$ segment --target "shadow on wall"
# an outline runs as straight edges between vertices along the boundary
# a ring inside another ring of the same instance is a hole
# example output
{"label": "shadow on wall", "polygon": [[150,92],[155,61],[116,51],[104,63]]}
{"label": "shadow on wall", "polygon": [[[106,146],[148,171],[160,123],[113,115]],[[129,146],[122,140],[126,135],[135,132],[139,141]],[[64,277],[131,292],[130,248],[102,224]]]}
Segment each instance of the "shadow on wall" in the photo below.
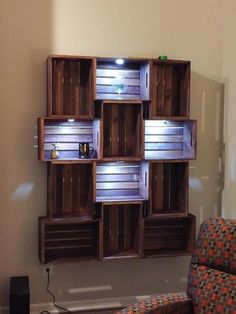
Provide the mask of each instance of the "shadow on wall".
{"label": "shadow on wall", "polygon": [[224,93],[225,85],[221,82],[203,76],[195,72],[191,72],[191,118],[197,119],[197,160],[190,162],[189,191],[189,209],[197,218],[197,228],[200,224],[206,217],[213,216],[218,216],[222,214],[222,193],[224,185],[224,148],[223,135]]}

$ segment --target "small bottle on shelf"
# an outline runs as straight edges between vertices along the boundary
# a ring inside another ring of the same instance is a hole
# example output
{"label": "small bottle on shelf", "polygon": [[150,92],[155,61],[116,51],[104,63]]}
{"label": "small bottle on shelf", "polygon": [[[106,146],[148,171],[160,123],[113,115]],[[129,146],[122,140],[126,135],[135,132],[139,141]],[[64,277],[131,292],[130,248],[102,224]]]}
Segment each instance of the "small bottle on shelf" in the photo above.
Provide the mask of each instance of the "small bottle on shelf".
{"label": "small bottle on shelf", "polygon": [[51,155],[51,159],[58,159],[59,157],[59,151],[57,150],[58,148],[58,144],[54,143],[52,145]]}

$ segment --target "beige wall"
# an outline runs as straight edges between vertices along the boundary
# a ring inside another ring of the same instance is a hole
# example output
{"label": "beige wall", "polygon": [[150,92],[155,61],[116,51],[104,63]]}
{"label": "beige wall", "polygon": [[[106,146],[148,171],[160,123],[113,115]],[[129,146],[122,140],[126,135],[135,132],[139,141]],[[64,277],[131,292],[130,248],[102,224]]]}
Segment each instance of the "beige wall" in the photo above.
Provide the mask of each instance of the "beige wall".
{"label": "beige wall", "polygon": [[[172,0],[168,1],[154,0],[129,0],[125,1],[103,0],[42,0],[38,1],[26,0],[1,0],[0,5],[0,98],[1,134],[0,139],[1,147],[0,164],[1,170],[0,193],[1,216],[0,223],[0,245],[2,254],[0,274],[0,305],[7,305],[8,300],[9,276],[26,274],[30,276],[31,296],[31,303],[49,302],[49,298],[45,291],[46,278],[42,275],[42,270],[37,257],[37,217],[46,213],[46,165],[37,161],[36,136],[36,118],[45,115],[46,101],[45,78],[45,60],[49,53],[107,56],[135,56],[156,57],[164,53],[172,58],[191,60],[193,73],[191,101],[194,105],[192,117],[201,117],[202,92],[212,96],[207,98],[206,105],[210,107],[215,101],[215,94],[223,90],[217,79],[221,76],[223,51],[222,40],[222,0]],[[66,301],[120,297],[183,290],[185,286],[189,257],[177,257],[157,259],[128,261],[67,263],[55,265],[51,284],[58,301]],[[197,215],[198,223],[206,216],[216,214],[207,200],[207,189],[200,191],[191,190],[190,201],[190,211]],[[203,147],[192,175],[201,180],[202,170],[206,164],[208,151]],[[112,290],[75,294],[68,293],[68,289],[90,287],[109,286]],[[225,213],[230,215],[230,199],[234,186],[228,177],[227,190],[225,194]],[[226,57],[235,57],[228,48],[224,50],[224,67],[226,75],[233,75],[230,62]],[[228,139],[233,127],[233,117],[232,110],[227,133]],[[228,146],[228,159],[233,161],[235,154]],[[224,44],[225,49],[234,35],[230,33]],[[225,27],[231,31],[230,21],[235,21],[231,12],[229,24]],[[199,143],[206,133],[198,131]],[[228,106],[233,105],[234,98],[232,94]],[[231,144],[236,145],[235,139],[231,138]],[[202,212],[207,206],[209,211]],[[208,192],[213,188],[208,185]]]}
{"label": "beige wall", "polygon": [[236,64],[235,60],[236,50],[235,34],[236,28],[236,2],[232,0],[225,1],[224,14],[224,26],[223,49],[222,71],[223,75],[223,80],[226,86],[225,99],[225,141],[226,145],[225,150],[225,161],[226,165],[225,178],[225,187],[223,195],[223,205],[222,210],[223,216],[231,218],[236,218],[236,210],[235,206],[236,202],[236,141],[235,131],[236,105]]}

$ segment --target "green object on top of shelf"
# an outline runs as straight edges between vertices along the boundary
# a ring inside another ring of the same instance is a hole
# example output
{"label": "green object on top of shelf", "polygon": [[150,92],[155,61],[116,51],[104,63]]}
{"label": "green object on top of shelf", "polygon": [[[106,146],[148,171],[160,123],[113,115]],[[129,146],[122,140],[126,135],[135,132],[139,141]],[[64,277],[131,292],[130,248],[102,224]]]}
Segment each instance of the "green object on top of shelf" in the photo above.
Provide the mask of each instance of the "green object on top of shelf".
{"label": "green object on top of shelf", "polygon": [[158,59],[163,60],[167,60],[169,58],[167,56],[163,55],[158,57],[160,58]]}

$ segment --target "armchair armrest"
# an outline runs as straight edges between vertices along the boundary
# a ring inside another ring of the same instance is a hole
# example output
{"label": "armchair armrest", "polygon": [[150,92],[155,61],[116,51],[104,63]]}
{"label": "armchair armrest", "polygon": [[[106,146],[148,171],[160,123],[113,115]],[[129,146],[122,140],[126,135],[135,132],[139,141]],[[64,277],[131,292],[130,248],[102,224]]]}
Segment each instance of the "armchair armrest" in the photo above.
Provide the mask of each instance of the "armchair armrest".
{"label": "armchair armrest", "polygon": [[164,294],[152,297],[151,297],[133,305],[127,307],[114,314],[192,314],[192,302],[190,298],[184,293],[170,293],[168,294]]}

